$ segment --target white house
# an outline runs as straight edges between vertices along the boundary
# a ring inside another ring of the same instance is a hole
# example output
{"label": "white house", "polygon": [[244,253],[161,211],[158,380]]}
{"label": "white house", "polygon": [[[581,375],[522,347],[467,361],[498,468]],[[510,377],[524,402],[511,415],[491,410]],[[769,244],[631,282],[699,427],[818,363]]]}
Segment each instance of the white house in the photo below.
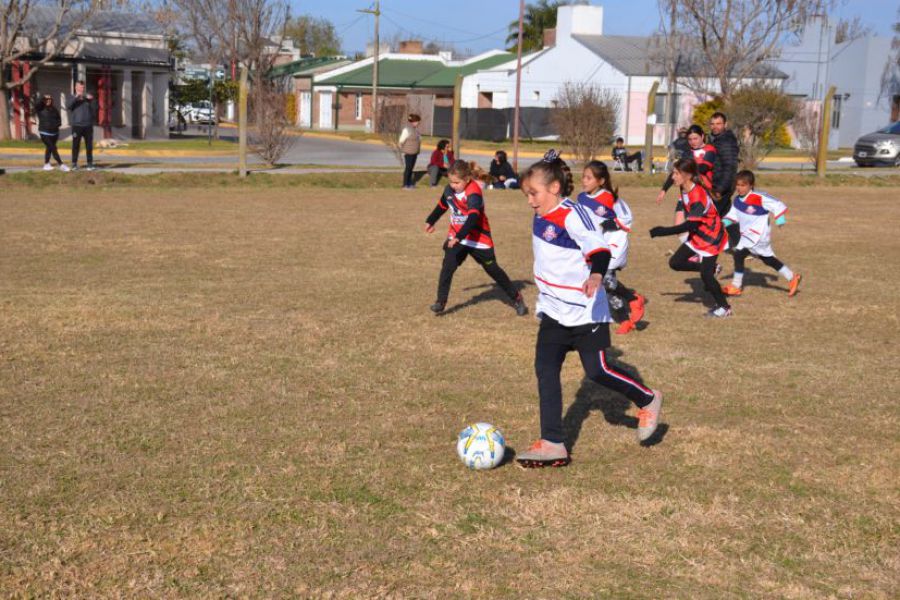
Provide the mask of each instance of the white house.
{"label": "white house", "polygon": [[840,147],[852,147],[859,137],[883,127],[896,119],[900,102],[900,95],[883,93],[881,83],[885,68],[891,56],[891,40],[877,36],[867,36],[843,43],[835,43],[835,24],[822,17],[810,21],[805,27],[798,44],[784,47],[776,66],[789,76],[784,87],[786,92],[816,103],[822,102],[829,86],[835,86],[829,147],[833,149]]}
{"label": "white house", "polygon": [[[665,123],[664,110],[666,97],[670,92],[664,66],[652,56],[653,37],[605,35],[603,31],[603,6],[576,5],[558,7],[555,43],[547,45],[541,50],[523,57],[520,103],[523,107],[554,107],[558,93],[567,82],[592,84],[618,93],[621,100],[618,129],[627,144],[643,144],[648,120],[647,109],[650,90],[654,82],[659,82],[654,116],[654,144],[667,144],[672,134],[672,125],[689,122],[694,105],[704,100],[678,83],[672,91],[672,99],[675,103],[671,124]],[[468,76],[463,81],[461,104],[463,108],[504,108],[513,105],[515,92],[516,62],[510,61]],[[783,74],[770,70],[760,78],[778,84],[784,78]]]}

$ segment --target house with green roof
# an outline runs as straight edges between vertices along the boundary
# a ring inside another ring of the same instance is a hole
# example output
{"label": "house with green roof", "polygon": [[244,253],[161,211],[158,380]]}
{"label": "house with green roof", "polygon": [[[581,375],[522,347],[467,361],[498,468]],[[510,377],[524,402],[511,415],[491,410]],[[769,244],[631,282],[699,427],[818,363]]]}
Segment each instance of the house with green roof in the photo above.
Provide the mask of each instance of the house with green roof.
{"label": "house with green roof", "polygon": [[319,73],[330,71],[351,63],[351,60],[343,56],[334,56],[332,57],[303,57],[294,61],[274,66],[266,75],[269,79],[278,81],[283,92],[293,94],[296,100],[295,104],[296,108],[295,122],[302,128],[310,128],[313,123],[312,81],[314,76]]}
{"label": "house with green roof", "polygon": [[[378,67],[379,77],[378,86],[379,104],[402,104],[422,116],[420,131],[427,135],[432,133],[435,107],[452,107],[454,86],[458,78],[507,62],[514,58],[512,54],[499,50],[492,50],[465,60],[452,60],[447,54],[431,55],[400,53],[387,53],[379,57]],[[317,73],[312,80],[313,102],[313,127],[321,129],[370,129],[372,121],[372,77],[374,58],[367,58],[337,68]]]}

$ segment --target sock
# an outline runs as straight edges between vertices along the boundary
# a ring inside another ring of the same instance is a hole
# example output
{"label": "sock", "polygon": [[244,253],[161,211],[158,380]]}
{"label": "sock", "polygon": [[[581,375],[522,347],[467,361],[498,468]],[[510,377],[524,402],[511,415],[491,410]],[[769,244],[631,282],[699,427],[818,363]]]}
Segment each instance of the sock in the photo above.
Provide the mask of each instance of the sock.
{"label": "sock", "polygon": [[790,268],[785,264],[779,271],[779,272],[785,279],[789,281],[793,279],[794,274]]}
{"label": "sock", "polygon": [[737,288],[742,288],[742,285],[744,273],[741,271],[735,271],[733,277],[732,281],[732,285]]}

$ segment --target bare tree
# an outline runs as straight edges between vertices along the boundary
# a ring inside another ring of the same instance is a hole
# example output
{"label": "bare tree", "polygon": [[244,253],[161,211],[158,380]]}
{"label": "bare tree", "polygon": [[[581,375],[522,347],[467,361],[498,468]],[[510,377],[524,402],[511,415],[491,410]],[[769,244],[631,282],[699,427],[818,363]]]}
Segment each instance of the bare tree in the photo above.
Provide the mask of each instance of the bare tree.
{"label": "bare tree", "polygon": [[821,124],[820,109],[818,103],[802,102],[791,122],[791,125],[798,144],[806,153],[811,163],[816,164],[818,154],[819,138]]}
{"label": "bare tree", "polygon": [[893,102],[895,97],[900,95],[900,9],[898,9],[895,21],[893,25],[894,36],[892,40],[891,50],[882,75],[880,96],[885,96]]}
{"label": "bare tree", "polygon": [[670,68],[677,64],[684,85],[698,93],[729,97],[741,83],[752,76],[758,78],[772,72],[766,64],[777,57],[786,35],[799,29],[812,15],[825,13],[837,0],[757,0],[753,2],[726,0],[659,0],[661,18],[659,34],[664,40],[655,44],[666,52],[665,63]]}
{"label": "bare tree", "polygon": [[596,157],[601,148],[610,144],[617,128],[617,117],[621,100],[619,94],[607,89],[602,89],[592,84],[566,82],[556,98],[557,107],[552,111],[551,118],[562,143],[568,147],[572,155],[583,164]]}
{"label": "bare tree", "polygon": [[[0,4],[0,141],[11,138],[9,119],[8,93],[15,88],[20,88],[30,81],[42,66],[70,48],[78,33],[83,31],[84,25],[94,11],[94,3],[89,0],[58,0],[54,2],[35,0],[7,0]],[[16,81],[6,78],[11,66],[21,59],[28,59],[29,71]]]}
{"label": "bare tree", "polygon": [[852,19],[840,19],[835,28],[835,36],[834,43],[838,44],[850,42],[872,34],[873,30],[870,26],[863,24],[860,17],[858,15]]}
{"label": "bare tree", "polygon": [[377,130],[382,141],[393,153],[400,164],[403,164],[403,156],[400,148],[399,139],[400,134],[407,122],[408,109],[405,104],[383,104],[379,107],[378,114],[378,125]]}
{"label": "bare tree", "polygon": [[795,115],[797,108],[795,100],[775,87],[764,84],[755,84],[738,88],[727,100],[725,107],[734,131],[738,138],[740,147],[740,159],[745,168],[754,169],[760,160],[770,153],[779,143],[779,132]]}
{"label": "bare tree", "polygon": [[286,116],[284,95],[271,80],[263,79],[255,82],[250,99],[252,112],[255,118],[255,123],[250,136],[250,143],[257,154],[271,166],[276,166],[283,156],[293,145],[295,138],[290,134],[288,121]]}

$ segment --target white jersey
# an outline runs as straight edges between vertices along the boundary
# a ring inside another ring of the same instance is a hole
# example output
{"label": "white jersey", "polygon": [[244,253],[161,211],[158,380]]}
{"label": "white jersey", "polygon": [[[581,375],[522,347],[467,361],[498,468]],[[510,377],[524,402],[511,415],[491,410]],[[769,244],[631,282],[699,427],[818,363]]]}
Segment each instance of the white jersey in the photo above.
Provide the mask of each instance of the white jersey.
{"label": "white jersey", "polygon": [[[602,189],[593,195],[583,192],[578,196],[578,203],[584,205],[592,214],[595,224],[604,237],[611,253],[611,258],[609,270],[625,268],[627,262],[627,256],[629,244],[628,234],[630,233],[633,221],[633,215],[627,203],[622,198],[615,198],[608,190]],[[616,231],[602,231],[602,223],[606,220],[614,220],[618,227]]]}
{"label": "white jersey", "polygon": [[601,285],[592,298],[588,298],[581,288],[590,275],[590,257],[596,253],[609,251],[606,241],[586,208],[569,199],[564,199],[559,205],[543,216],[534,216],[533,228],[534,276],[538,294],[536,309],[537,316],[545,315],[556,320],[563,326],[570,327],[592,323],[606,323],[611,321],[606,293]]}
{"label": "white jersey", "polygon": [[739,196],[734,199],[731,208],[724,218],[739,224],[741,238],[735,249],[746,249],[761,256],[772,256],[770,214],[775,220],[788,212],[785,204],[776,198],[764,192],[753,190],[745,196]]}

